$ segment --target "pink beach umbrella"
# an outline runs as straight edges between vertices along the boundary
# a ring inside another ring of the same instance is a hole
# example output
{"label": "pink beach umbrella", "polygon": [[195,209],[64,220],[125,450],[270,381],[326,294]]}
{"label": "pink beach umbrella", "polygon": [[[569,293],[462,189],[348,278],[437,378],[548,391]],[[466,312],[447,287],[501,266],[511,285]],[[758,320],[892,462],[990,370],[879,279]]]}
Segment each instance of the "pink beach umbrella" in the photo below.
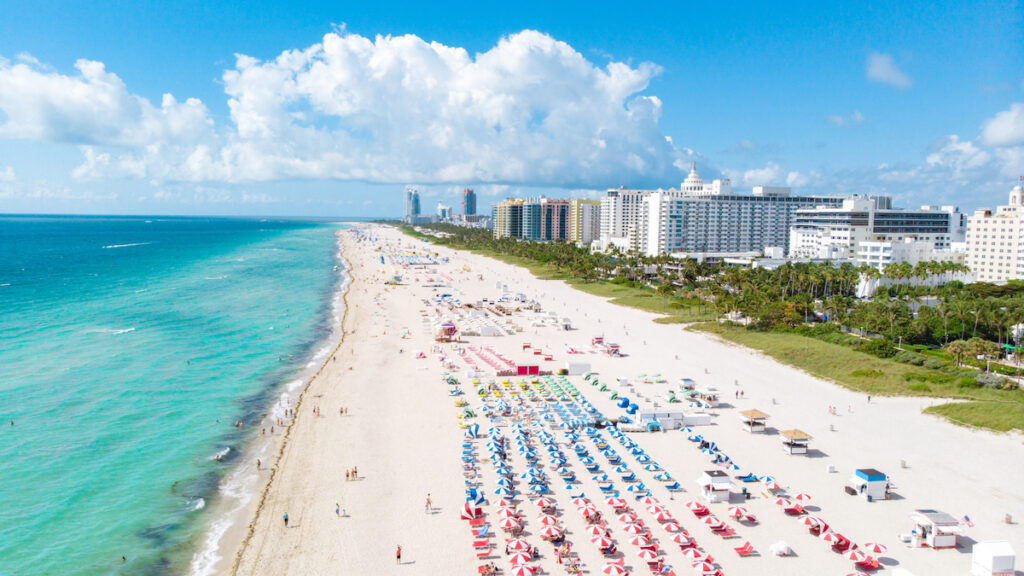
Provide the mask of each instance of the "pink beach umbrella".
{"label": "pink beach umbrella", "polygon": [[629,513],[624,513],[617,516],[617,520],[622,523],[629,523],[635,521],[637,517],[635,513],[631,512],[627,512]]}
{"label": "pink beach umbrella", "polygon": [[728,508],[729,516],[738,518],[744,516],[748,515],[748,511],[746,508],[739,506],[733,506]]}
{"label": "pink beach umbrella", "polygon": [[556,517],[546,514],[542,514],[538,516],[538,522],[543,525],[552,525],[557,524],[558,521]]}
{"label": "pink beach umbrella", "polygon": [[812,498],[809,494],[800,492],[792,496],[793,499],[800,501],[810,500]]}
{"label": "pink beach umbrella", "polygon": [[658,504],[658,500],[652,496],[646,496],[639,501],[643,504],[646,505]]}
{"label": "pink beach umbrella", "polygon": [[714,571],[714,565],[708,562],[697,562],[692,564],[692,568],[696,571],[705,573]]}
{"label": "pink beach umbrella", "polygon": [[887,552],[887,546],[877,543],[870,542],[864,544],[861,548],[871,553],[879,554],[883,554]]}
{"label": "pink beach umbrella", "polygon": [[552,525],[544,526],[540,531],[540,535],[544,538],[553,538],[562,534],[562,530]]}
{"label": "pink beach umbrella", "polygon": [[496,515],[502,518],[506,518],[515,517],[517,513],[513,509],[507,508],[500,508],[496,513]]}
{"label": "pink beach umbrella", "polygon": [[663,529],[668,532],[673,533],[681,532],[682,528],[677,522],[671,521],[663,524]]}
{"label": "pink beach umbrella", "polygon": [[685,505],[689,510],[694,511],[698,511],[704,509],[704,506],[700,503],[696,501],[688,501]]}
{"label": "pink beach umbrella", "polygon": [[656,514],[660,512],[665,510],[665,508],[659,505],[651,505],[647,507],[647,511],[652,514]]}
{"label": "pink beach umbrella", "polygon": [[609,576],[622,576],[628,573],[622,565],[612,563],[608,563],[602,570],[602,573]]}
{"label": "pink beach umbrella", "polygon": [[696,561],[701,559],[705,557],[704,553],[700,551],[695,548],[692,548],[682,551],[682,555],[688,559]]}
{"label": "pink beach umbrella", "polygon": [[781,487],[778,483],[774,481],[770,481],[765,484],[766,489],[767,489],[771,491],[779,490]]}
{"label": "pink beach umbrella", "polygon": [[519,565],[513,566],[510,572],[513,576],[532,576],[535,570],[536,569],[525,564],[521,564]]}
{"label": "pink beach umbrella", "polygon": [[617,497],[610,497],[606,499],[606,504],[615,508],[624,508],[627,504],[625,500],[621,498]]}
{"label": "pink beach umbrella", "polygon": [[592,536],[596,536],[603,535],[605,530],[600,527],[596,525],[588,525],[585,529],[586,532]]}
{"label": "pink beach umbrella", "polygon": [[673,520],[673,516],[667,510],[663,510],[654,514],[655,519],[659,522],[668,522]]}
{"label": "pink beach umbrella", "polygon": [[681,545],[685,545],[691,543],[691,538],[682,533],[677,533],[670,539],[675,543]]}
{"label": "pink beach umbrella", "polygon": [[846,539],[843,535],[837,532],[826,532],[821,535],[821,539],[827,542],[832,543],[839,542]]}
{"label": "pink beach umbrella", "polygon": [[644,530],[642,527],[634,523],[624,525],[623,530],[626,532],[632,534],[638,534],[643,532]]}
{"label": "pink beach umbrella", "polygon": [[508,501],[503,499],[501,499],[498,503],[498,507],[501,508],[515,508],[515,506]]}
{"label": "pink beach umbrella", "polygon": [[543,508],[550,508],[554,505],[553,501],[546,497],[542,497],[535,500],[534,502],[538,507]]}
{"label": "pink beach umbrella", "polygon": [[503,529],[508,530],[521,526],[518,520],[514,518],[508,517],[509,518],[504,518],[498,521],[498,525]]}
{"label": "pink beach umbrella", "polygon": [[599,535],[592,538],[592,543],[601,548],[605,548],[609,547],[615,543],[611,538],[603,535]]}
{"label": "pink beach umbrella", "polygon": [[532,556],[526,552],[518,551],[509,556],[510,563],[514,565],[525,564],[532,561]]}
{"label": "pink beach umbrella", "polygon": [[650,541],[646,536],[640,535],[639,534],[634,536],[629,539],[629,543],[634,546],[640,547],[649,545]]}
{"label": "pink beach umbrella", "polygon": [[850,550],[843,554],[844,557],[856,563],[864,560],[867,556],[866,554],[858,550]]}
{"label": "pink beach umbrella", "polygon": [[572,500],[572,501],[574,505],[581,506],[585,505],[590,504],[590,502],[587,498],[581,497],[577,497]]}
{"label": "pink beach umbrella", "polygon": [[515,538],[508,541],[507,544],[510,550],[527,550],[530,548],[530,544],[525,540],[521,538]]}
{"label": "pink beach umbrella", "polygon": [[642,549],[636,553],[637,557],[646,562],[651,562],[657,560],[658,556],[655,552],[646,549]]}
{"label": "pink beach umbrella", "polygon": [[715,527],[719,525],[723,522],[711,514],[704,519],[703,523],[709,526]]}
{"label": "pink beach umbrella", "polygon": [[480,508],[476,507],[470,502],[466,502],[462,510],[461,517],[463,519],[475,519],[481,512]]}
{"label": "pink beach umbrella", "polygon": [[821,520],[819,518],[810,516],[802,516],[798,521],[802,524],[809,527],[817,526],[821,524]]}

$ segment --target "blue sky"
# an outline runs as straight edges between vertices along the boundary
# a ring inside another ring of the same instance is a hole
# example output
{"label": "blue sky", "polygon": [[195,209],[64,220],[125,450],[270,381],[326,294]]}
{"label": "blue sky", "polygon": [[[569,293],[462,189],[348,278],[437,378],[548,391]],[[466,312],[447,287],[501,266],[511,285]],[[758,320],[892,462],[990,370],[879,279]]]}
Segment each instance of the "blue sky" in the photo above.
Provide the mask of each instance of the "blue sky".
{"label": "blue sky", "polygon": [[1024,170],[1024,12],[1020,2],[904,3],[813,3],[796,9],[734,1],[725,6],[685,6],[680,3],[456,3],[305,3],[132,3],[4,2],[0,24],[0,212],[336,215],[398,215],[404,184],[418,185],[429,209],[439,200],[458,206],[457,191],[468,185],[480,192],[483,206],[506,195],[591,195],[612,186],[667,187],[679,184],[692,160],[705,178],[728,176],[739,190],[758,184],[793,185],[798,193],[891,193],[897,205],[956,204],[965,209],[999,204]]}

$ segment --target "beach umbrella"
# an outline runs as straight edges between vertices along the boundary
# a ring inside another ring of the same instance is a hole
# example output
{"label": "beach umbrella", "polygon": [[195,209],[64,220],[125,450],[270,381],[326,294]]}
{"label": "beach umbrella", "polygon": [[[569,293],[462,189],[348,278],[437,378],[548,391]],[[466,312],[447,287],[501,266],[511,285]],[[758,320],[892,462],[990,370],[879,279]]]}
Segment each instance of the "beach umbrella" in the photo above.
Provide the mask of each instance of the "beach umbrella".
{"label": "beach umbrella", "polygon": [[671,541],[677,544],[681,545],[685,545],[691,543],[691,538],[682,533],[676,533],[671,539]]}
{"label": "beach umbrella", "polygon": [[652,504],[647,507],[647,511],[652,514],[656,514],[665,510],[660,504]]}
{"label": "beach umbrella", "polygon": [[668,532],[673,533],[681,532],[682,528],[678,523],[674,521],[670,521],[663,524],[663,529]]}
{"label": "beach umbrella", "polygon": [[861,562],[867,558],[867,555],[863,552],[859,550],[850,550],[842,554],[845,558],[852,561],[856,563]]}
{"label": "beach umbrella", "polygon": [[704,506],[698,502],[694,501],[689,501],[684,505],[692,511],[698,511],[704,509]]}
{"label": "beach umbrella", "polygon": [[629,472],[629,467],[624,464],[621,465],[614,469],[615,472],[620,473],[624,473]]}
{"label": "beach umbrella", "polygon": [[579,506],[587,504],[591,503],[590,502],[587,498],[583,497],[577,497],[572,499],[572,503],[575,505]]}
{"label": "beach umbrella", "polygon": [[517,513],[512,508],[506,507],[500,507],[496,514],[502,518],[515,517]]}
{"label": "beach umbrella", "polygon": [[656,463],[650,463],[644,466],[645,470],[654,472],[660,470],[660,466]]}
{"label": "beach umbrella", "polygon": [[788,508],[788,507],[792,506],[792,502],[790,500],[783,498],[778,498],[773,502],[777,505]]}
{"label": "beach umbrella", "polygon": [[503,529],[508,530],[519,526],[520,524],[518,520],[512,517],[507,517],[498,521],[498,525]]}
{"label": "beach umbrella", "polygon": [[624,499],[616,497],[610,497],[606,499],[606,504],[615,508],[620,508],[625,507],[627,503]]}
{"label": "beach umbrella", "polygon": [[866,543],[862,546],[862,549],[872,553],[879,554],[883,554],[887,552],[887,546],[877,543],[870,542]]}
{"label": "beach umbrella", "polygon": [[721,520],[712,515],[710,515],[704,519],[703,523],[709,526],[714,527],[720,526],[723,522]]}
{"label": "beach umbrella", "polygon": [[513,485],[513,481],[505,477],[501,477],[497,482],[498,485],[503,487],[507,487]]}
{"label": "beach umbrella", "polygon": [[673,520],[671,513],[666,510],[662,510],[654,514],[656,521],[661,522],[667,522]]}
{"label": "beach umbrella", "polygon": [[544,526],[540,531],[541,538],[553,538],[562,534],[562,530],[552,525]]}
{"label": "beach umbrella", "polygon": [[494,494],[501,496],[505,498],[509,498],[513,496],[515,492],[504,487],[500,487],[494,491]]}
{"label": "beach umbrella", "polygon": [[597,537],[595,536],[603,535],[605,530],[597,525],[588,525],[585,529],[585,531],[592,536]]}
{"label": "beach umbrella", "polygon": [[621,514],[617,518],[617,520],[622,523],[629,523],[635,521],[637,516],[634,512],[630,512]]}
{"label": "beach umbrella", "polygon": [[809,516],[802,516],[799,520],[800,523],[806,526],[810,527],[814,527],[820,525],[821,523],[820,519],[815,517]]}
{"label": "beach umbrella", "polygon": [[764,475],[759,477],[759,480],[766,483],[774,483],[775,481],[774,477],[769,475]]}
{"label": "beach umbrella", "polygon": [[607,474],[602,474],[600,475],[596,475],[592,477],[592,480],[599,482],[604,482],[608,481],[609,478]]}
{"label": "beach umbrella", "polygon": [[773,481],[770,481],[765,484],[766,489],[773,491],[781,489],[781,486],[777,483]]}
{"label": "beach umbrella", "polygon": [[538,522],[543,525],[552,525],[557,524],[558,520],[555,516],[546,514],[542,514],[538,516]]}
{"label": "beach umbrella", "polygon": [[628,573],[622,565],[612,563],[608,563],[602,570],[602,573],[609,576],[622,576]]}
{"label": "beach umbrella", "polygon": [[655,479],[665,482],[671,481],[672,479],[671,475],[668,473],[663,471],[655,475]]}
{"label": "beach umbrella", "polygon": [[748,511],[746,508],[738,506],[731,506],[728,510],[730,516],[738,518],[744,516],[748,515]]}
{"label": "beach umbrella", "polygon": [[692,560],[699,560],[705,557],[704,553],[700,551],[695,548],[691,548],[682,551],[682,555],[686,558]]}
{"label": "beach umbrella", "polygon": [[842,534],[835,532],[826,532],[821,535],[821,539],[827,542],[832,543],[838,542],[846,539]]}
{"label": "beach umbrella", "polygon": [[510,550],[516,551],[517,550],[526,550],[530,549],[529,543],[525,540],[521,538],[515,538],[508,541],[507,544]]}
{"label": "beach umbrella", "polygon": [[651,562],[657,559],[658,555],[654,552],[646,549],[642,549],[636,553],[637,557],[646,562]]}
{"label": "beach umbrella", "polygon": [[510,562],[514,565],[525,564],[532,561],[532,556],[525,552],[519,551],[512,554],[509,558]]}
{"label": "beach umbrella", "polygon": [[537,498],[534,502],[538,507],[543,508],[550,508],[554,506],[553,501],[545,497],[540,497],[542,498]]}
{"label": "beach umbrella", "polygon": [[802,493],[803,492],[790,496],[794,499],[799,501],[810,500],[811,498],[810,494]]}
{"label": "beach umbrella", "polygon": [[601,548],[607,548],[613,545],[614,541],[610,538],[606,536],[602,535],[592,537],[592,543]]}
{"label": "beach umbrella", "polygon": [[623,529],[626,532],[632,534],[641,534],[644,530],[642,527],[635,523],[631,523],[624,526]]}
{"label": "beach umbrella", "polygon": [[701,572],[712,572],[714,569],[714,565],[709,562],[697,562],[692,564],[692,568],[696,571]]}
{"label": "beach umbrella", "polygon": [[641,463],[645,463],[650,461],[651,459],[648,455],[644,454],[636,458],[637,462]]}
{"label": "beach umbrella", "polygon": [[520,564],[512,567],[510,571],[512,576],[532,576],[535,570],[534,568],[529,566],[525,564]]}
{"label": "beach umbrella", "polygon": [[640,502],[645,505],[649,505],[658,504],[658,500],[652,496],[648,495],[641,499]]}
{"label": "beach umbrella", "polygon": [[640,535],[639,534],[634,536],[629,539],[629,543],[634,546],[640,547],[649,545],[650,541],[646,536]]}
{"label": "beach umbrella", "polygon": [[470,502],[465,502],[461,515],[461,519],[474,519],[480,514],[481,510]]}

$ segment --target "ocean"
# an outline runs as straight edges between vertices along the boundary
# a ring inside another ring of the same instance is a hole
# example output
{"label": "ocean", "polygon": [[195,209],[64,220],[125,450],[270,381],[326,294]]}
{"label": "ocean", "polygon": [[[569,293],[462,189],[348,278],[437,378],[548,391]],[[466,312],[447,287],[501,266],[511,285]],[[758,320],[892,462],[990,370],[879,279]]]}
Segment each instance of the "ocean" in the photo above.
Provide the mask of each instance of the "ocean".
{"label": "ocean", "polygon": [[142,217],[17,217],[0,218],[0,575],[187,574],[205,532],[214,520],[208,506],[227,476],[240,468],[240,453],[260,435],[259,422],[290,382],[292,386],[327,354],[340,312],[336,296],[344,277],[335,236],[338,224],[280,220]]}

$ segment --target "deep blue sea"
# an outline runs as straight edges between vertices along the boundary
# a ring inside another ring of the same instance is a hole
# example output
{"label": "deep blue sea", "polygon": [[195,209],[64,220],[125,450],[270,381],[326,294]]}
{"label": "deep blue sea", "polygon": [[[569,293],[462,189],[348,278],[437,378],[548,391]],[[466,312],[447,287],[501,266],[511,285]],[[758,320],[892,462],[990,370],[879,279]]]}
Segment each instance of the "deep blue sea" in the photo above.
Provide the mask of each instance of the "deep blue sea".
{"label": "deep blue sea", "polygon": [[208,218],[0,217],[0,575],[177,574],[187,572],[190,556],[210,518],[205,503],[216,497],[218,484],[237,462],[241,449],[259,433],[258,425],[237,429],[235,421],[257,422],[273,403],[283,383],[295,378],[321,346],[333,324],[331,301],[341,281],[334,223]]}

